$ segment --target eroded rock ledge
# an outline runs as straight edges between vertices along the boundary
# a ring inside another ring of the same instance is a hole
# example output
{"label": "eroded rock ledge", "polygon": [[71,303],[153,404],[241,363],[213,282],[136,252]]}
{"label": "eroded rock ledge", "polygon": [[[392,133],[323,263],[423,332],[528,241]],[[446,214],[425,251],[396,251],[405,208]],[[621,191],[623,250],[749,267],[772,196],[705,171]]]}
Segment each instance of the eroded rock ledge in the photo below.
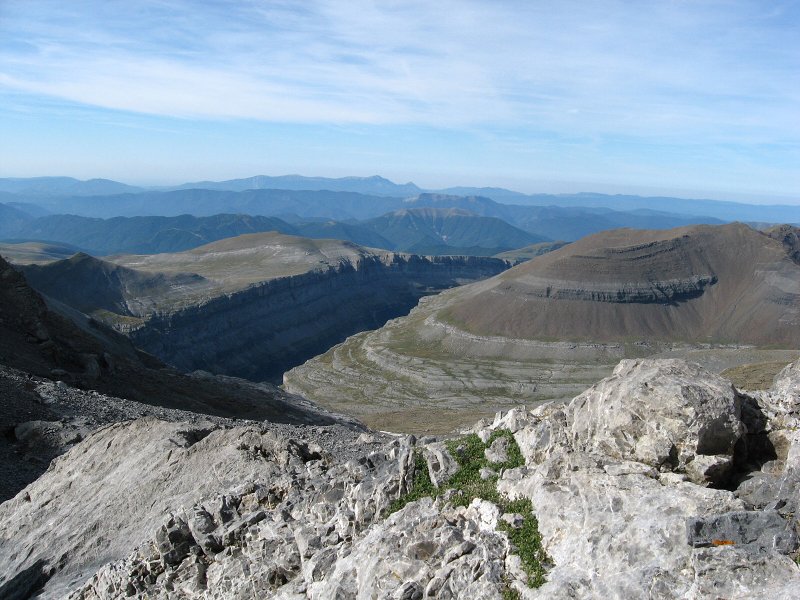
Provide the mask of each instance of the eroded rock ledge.
{"label": "eroded rock ledge", "polygon": [[265,424],[231,428],[204,427],[146,419],[103,428],[55,461],[47,473],[0,508],[0,590],[7,595],[43,584],[43,597],[114,598],[125,596],[156,598],[498,598],[515,594],[522,598],[793,598],[800,583],[796,511],[800,490],[800,362],[787,366],[769,392],[748,395],[699,367],[676,360],[622,361],[613,374],[568,403],[508,411],[471,429],[483,441],[499,428],[512,432],[526,465],[502,471],[496,488],[507,498],[530,498],[550,563],[543,587],[529,588],[506,535],[497,529],[497,521],[515,522],[489,501],[476,500],[467,507],[453,507],[445,496],[414,501],[387,518],[386,507],[411,488],[416,456],[426,456],[432,482],[451,475],[447,446],[428,439],[352,433],[331,445],[318,443],[321,430],[298,431],[297,437],[275,434]]}
{"label": "eroded rock ledge", "polygon": [[[634,303],[641,304],[656,303],[667,304],[689,300],[701,296],[706,287],[717,283],[717,278],[713,274],[665,280],[619,282],[615,283],[607,282],[598,283],[558,280],[530,277],[526,278],[523,292],[526,296],[562,300],[574,300],[610,303]],[[499,286],[497,290],[503,290],[503,286]]]}
{"label": "eroded rock ledge", "polygon": [[143,323],[126,332],[136,345],[184,371],[200,369],[255,380],[276,379],[285,371],[326,350],[354,333],[379,327],[389,319],[405,314],[425,295],[468,282],[489,277],[507,269],[510,263],[494,258],[462,256],[421,256],[388,253],[384,255],[363,257],[358,261],[343,261],[336,265],[302,274],[271,279],[234,293],[219,295],[189,306],[147,314]]}

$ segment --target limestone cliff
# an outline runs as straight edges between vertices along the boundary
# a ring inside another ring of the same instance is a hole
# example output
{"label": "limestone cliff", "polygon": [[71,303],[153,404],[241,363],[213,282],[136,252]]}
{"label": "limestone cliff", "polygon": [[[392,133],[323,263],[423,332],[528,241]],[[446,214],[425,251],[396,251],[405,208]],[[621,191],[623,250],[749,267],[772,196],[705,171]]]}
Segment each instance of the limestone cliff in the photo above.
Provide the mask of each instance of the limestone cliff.
{"label": "limestone cliff", "polygon": [[359,331],[380,327],[387,320],[407,313],[422,296],[498,274],[511,264],[498,258],[462,256],[420,256],[367,249],[348,242],[306,239],[271,232],[235,237],[181,253],[140,256],[119,256],[108,262],[83,254],[43,266],[30,266],[23,269],[32,286],[44,294],[100,320],[129,336],[135,345],[184,371],[202,370],[258,380],[279,379],[282,373]]}
{"label": "limestone cliff", "polygon": [[218,296],[207,301],[173,311],[153,314],[140,326],[130,329],[128,333],[134,344],[183,370],[205,370],[258,380],[277,378],[285,371],[320,353],[354,333],[379,327],[388,320],[408,312],[422,296],[469,281],[488,277],[505,269],[508,263],[495,259],[472,257],[422,257],[414,255],[390,254],[363,258],[356,262],[342,262],[334,266],[298,275],[271,279],[234,293]]}

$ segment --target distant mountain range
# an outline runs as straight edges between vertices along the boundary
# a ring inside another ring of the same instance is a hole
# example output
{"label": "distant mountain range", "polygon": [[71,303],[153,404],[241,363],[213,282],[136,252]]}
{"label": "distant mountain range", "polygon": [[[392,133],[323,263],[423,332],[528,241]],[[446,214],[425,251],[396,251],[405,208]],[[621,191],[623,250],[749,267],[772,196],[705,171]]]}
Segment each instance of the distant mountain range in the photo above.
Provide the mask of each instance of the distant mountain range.
{"label": "distant mountain range", "polygon": [[[119,217],[104,219],[67,215],[53,215],[25,221],[5,231],[13,241],[31,240],[72,245],[98,255],[124,253],[149,254],[187,250],[215,241],[244,234],[271,231],[317,239],[339,239],[381,249],[424,254],[462,254],[487,256],[543,241],[542,237],[521,230],[497,218],[480,216],[458,209],[413,208],[392,212],[377,218],[358,222],[320,221],[300,221],[292,224],[275,217],[223,214],[206,217],[183,215],[175,217]],[[5,245],[13,253],[18,249]]]}
{"label": "distant mountain range", "polygon": [[[148,216],[101,218],[73,215],[51,215],[35,218],[15,208],[0,204],[0,212],[9,216],[0,223],[0,237],[11,242],[37,242],[68,244],[96,255],[124,253],[147,254],[187,250],[215,241],[244,234],[271,231],[317,239],[339,239],[370,247],[418,254],[488,256],[541,242],[559,239],[569,241],[601,230],[624,226],[643,228],[667,228],[695,222],[719,222],[714,219],[693,218],[665,213],[622,213],[605,209],[507,206],[479,197],[469,198],[423,194],[406,201],[398,201],[403,207],[372,218],[340,220],[314,218],[331,206],[331,212],[338,212],[326,192],[298,192],[306,197],[304,203],[293,207],[311,216],[305,218],[295,215],[288,221],[277,217],[225,213],[200,217],[187,214],[175,216]],[[352,202],[349,207],[356,214],[371,213],[369,205]],[[171,192],[166,195],[195,194],[199,190]],[[219,193],[252,196],[262,192]],[[272,210],[284,210],[288,205],[281,203]]]}
{"label": "distant mountain range", "polygon": [[[204,181],[147,189],[105,179],[79,180],[67,177],[0,178],[0,191],[16,195],[12,200],[0,194],[0,202],[7,204],[14,201],[37,204],[57,213],[69,212],[102,217],[158,214],[168,216],[186,213],[205,216],[221,212],[248,212],[252,214],[263,214],[240,209],[218,207],[202,213],[177,207],[185,196],[163,197],[167,202],[160,213],[136,212],[148,204],[146,197],[140,203],[122,198],[96,203],[80,203],[73,198],[176,191],[207,190],[219,192],[269,191],[274,197],[278,190],[289,192],[334,192],[358,194],[371,197],[404,199],[428,192],[456,196],[477,196],[489,198],[499,203],[516,205],[603,208],[619,211],[665,209],[678,214],[716,218],[721,220],[772,223],[800,223],[800,205],[756,205],[725,201],[629,195],[611,195],[595,193],[557,194],[526,194],[498,187],[453,187],[440,190],[425,190],[412,183],[398,184],[379,176],[331,178],[290,175],[273,177],[261,175],[253,177],[221,181]],[[371,215],[326,215],[332,218],[366,218],[378,216],[397,207],[379,209]]]}
{"label": "distant mountain range", "polygon": [[[52,213],[104,218],[120,216],[176,216],[186,214],[197,216],[208,216],[221,213],[231,213],[270,216],[293,214],[303,218],[323,217],[342,220],[371,218],[402,207],[402,199],[366,195],[353,192],[274,190],[249,190],[238,192],[203,189],[188,189],[172,191],[150,191],[109,195],[51,197],[13,197],[18,201],[32,202]],[[9,203],[9,195],[2,197],[5,203]]]}
{"label": "distant mountain range", "polygon": [[104,179],[81,181],[61,176],[24,179],[0,179],[0,240],[70,244],[95,254],[177,252],[240,234],[273,231],[317,239],[332,238],[387,250],[434,255],[457,254],[489,256],[540,242],[573,241],[597,232],[619,228],[665,229],[694,224],[716,224],[736,220],[764,223],[800,223],[800,206],[760,206],[711,201],[593,194],[559,195],[526,195],[499,188],[450,188],[451,193],[425,192],[412,183],[398,185],[382,177],[312,178],[295,175],[278,177],[263,176],[219,182],[188,183],[171,190],[146,190]]}
{"label": "distant mountain range", "polygon": [[273,176],[258,175],[253,177],[216,182],[210,181],[187,183],[168,189],[208,189],[228,191],[241,191],[255,189],[270,189],[319,191],[324,190],[353,192],[370,195],[404,197],[418,194],[424,190],[412,183],[398,184],[379,176],[362,177],[327,178],[321,177],[307,177],[299,175]]}
{"label": "distant mountain range", "polygon": [[69,177],[35,177],[31,178],[0,178],[0,192],[3,192],[38,197],[85,196],[104,195],[143,192],[145,188],[130,185],[107,179],[92,179],[84,181]]}
{"label": "distant mountain range", "polygon": [[394,249],[421,254],[438,254],[453,253],[454,248],[466,254],[477,254],[490,255],[548,240],[548,237],[527,232],[511,225],[500,218],[489,216],[480,216],[459,208],[434,208],[426,207],[399,210],[365,222],[364,226],[369,228],[388,240]]}
{"label": "distant mountain range", "polygon": [[297,229],[280,219],[260,216],[222,214],[209,217],[196,217],[189,215],[173,217],[117,217],[109,219],[91,218],[72,215],[51,215],[28,221],[25,225],[13,231],[9,237],[20,239],[66,243],[79,247],[94,254],[103,255],[118,253],[132,253],[151,254],[163,252],[175,252],[197,247],[217,240],[249,233],[272,231],[295,233]]}
{"label": "distant mountain range", "polygon": [[13,231],[22,226],[34,218],[29,214],[17,208],[6,204],[0,204],[0,232],[5,231]]}

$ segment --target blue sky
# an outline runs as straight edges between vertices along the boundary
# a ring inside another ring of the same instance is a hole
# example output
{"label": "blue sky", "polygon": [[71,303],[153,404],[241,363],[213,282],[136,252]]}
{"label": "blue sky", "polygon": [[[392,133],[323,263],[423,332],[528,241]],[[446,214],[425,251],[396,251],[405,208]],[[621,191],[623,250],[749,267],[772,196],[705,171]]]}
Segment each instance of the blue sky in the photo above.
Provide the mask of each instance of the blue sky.
{"label": "blue sky", "polygon": [[530,192],[590,191],[676,194],[681,196],[800,202],[800,1],[606,0],[365,2],[360,0],[200,2],[177,0],[79,1],[0,0],[0,176],[69,175],[81,178],[106,177],[140,185],[292,173],[327,176],[380,174],[400,182],[412,180],[425,188],[453,185],[498,185]]}

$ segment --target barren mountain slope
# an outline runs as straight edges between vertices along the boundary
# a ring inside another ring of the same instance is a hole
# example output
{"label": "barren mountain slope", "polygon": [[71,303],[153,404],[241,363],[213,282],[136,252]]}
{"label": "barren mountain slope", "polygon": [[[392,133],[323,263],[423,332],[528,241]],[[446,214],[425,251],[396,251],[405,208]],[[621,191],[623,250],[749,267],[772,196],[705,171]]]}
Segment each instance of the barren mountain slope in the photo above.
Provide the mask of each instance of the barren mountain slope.
{"label": "barren mountain slope", "polygon": [[472,333],[520,338],[607,341],[661,340],[668,341],[740,343],[800,347],[800,267],[790,259],[780,242],[742,224],[718,226],[696,226],[663,231],[617,230],[594,235],[522,265],[461,295],[448,309],[449,320]]}
{"label": "barren mountain slope", "polygon": [[132,269],[82,253],[77,253],[67,259],[44,265],[28,265],[20,268],[31,285],[37,290],[91,316],[106,319],[112,315],[135,317],[179,303],[190,293],[200,294],[204,292],[208,293],[215,287],[212,282],[194,273],[178,273],[174,274],[156,273]]}
{"label": "barren mountain slope", "polygon": [[762,232],[780,242],[783,246],[790,258],[800,264],[800,228],[792,225],[785,224],[768,228]]}
{"label": "barren mountain slope", "polygon": [[442,431],[503,406],[570,397],[591,381],[608,374],[620,358],[657,355],[687,357],[717,371],[747,363],[793,360],[800,345],[800,271],[780,242],[739,223],[715,227],[699,226],[663,231],[618,230],[592,236],[526,262],[498,276],[426,299],[409,316],[391,321],[377,331],[359,334],[284,375],[284,388],[329,406],[361,416],[370,425],[417,432]]}
{"label": "barren mountain slope", "polygon": [[558,241],[553,242],[543,242],[496,254],[495,257],[511,261],[514,265],[526,261],[541,255],[558,249],[564,246],[568,242]]}
{"label": "barren mountain slope", "polygon": [[20,242],[18,243],[0,243],[0,253],[5,259],[14,264],[24,265],[33,264],[46,264],[52,262],[69,258],[76,253],[81,252],[79,248],[67,244],[44,242]]}
{"label": "barren mountain slope", "polygon": [[244,290],[250,286],[275,278],[298,275],[315,270],[323,270],[380,254],[351,243],[334,240],[314,240],[271,232],[232,237],[183,252],[146,255],[121,255],[100,259],[81,253],[59,262],[21,267],[31,284],[38,290],[88,314],[105,312],[130,317],[145,317],[156,312],[163,313],[205,302],[212,298]]}
{"label": "barren mountain slope", "polygon": [[66,381],[73,385],[156,406],[180,409],[211,415],[290,422],[329,422],[330,418],[297,405],[297,401],[276,388],[266,385],[259,386],[230,378],[190,377],[168,368],[156,358],[134,348],[128,339],[112,330],[57,302],[52,303],[60,312],[55,311],[27,283],[24,277],[0,257],[0,364],[39,376]]}
{"label": "barren mountain slope", "polygon": [[356,262],[363,258],[385,254],[381,251],[373,251],[350,242],[327,239],[312,239],[281,234],[276,232],[266,232],[231,237],[183,252],[148,255],[122,255],[109,258],[115,263],[139,270],[167,274],[196,273],[215,283],[215,293],[229,293],[243,289],[252,284],[262,282],[268,279],[295,275],[336,266],[343,262]]}

